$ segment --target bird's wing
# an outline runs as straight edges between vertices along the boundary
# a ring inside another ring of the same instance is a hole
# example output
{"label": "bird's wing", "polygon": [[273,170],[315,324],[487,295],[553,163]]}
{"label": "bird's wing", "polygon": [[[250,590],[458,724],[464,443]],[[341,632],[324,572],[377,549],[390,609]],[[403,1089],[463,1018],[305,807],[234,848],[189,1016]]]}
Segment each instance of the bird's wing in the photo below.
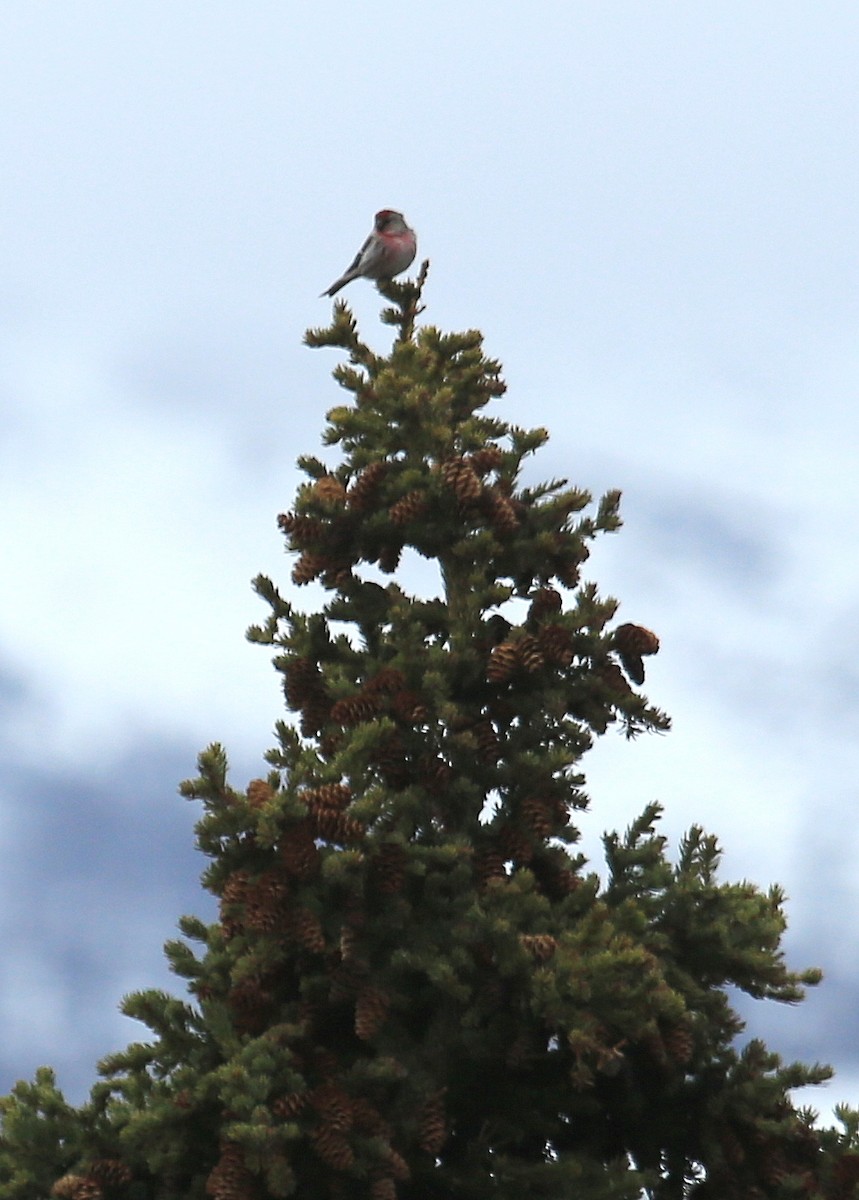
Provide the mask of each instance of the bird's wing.
{"label": "bird's wing", "polygon": [[367,238],[344,274],[348,274],[355,270],[364,258],[369,247],[373,239],[372,233]]}

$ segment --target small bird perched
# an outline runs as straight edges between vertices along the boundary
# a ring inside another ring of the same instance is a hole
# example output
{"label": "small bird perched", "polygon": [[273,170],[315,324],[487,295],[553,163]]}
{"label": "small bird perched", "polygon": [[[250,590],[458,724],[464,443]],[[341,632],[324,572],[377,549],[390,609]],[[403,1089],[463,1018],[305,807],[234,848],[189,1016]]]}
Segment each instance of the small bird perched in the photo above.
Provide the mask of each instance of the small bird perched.
{"label": "small bird perched", "polygon": [[373,230],[344,274],[339,278],[321,296],[332,296],[353,279],[364,277],[375,280],[390,279],[407,269],[416,255],[416,237],[414,232],[406,223],[402,214],[393,210],[383,209],[376,214]]}

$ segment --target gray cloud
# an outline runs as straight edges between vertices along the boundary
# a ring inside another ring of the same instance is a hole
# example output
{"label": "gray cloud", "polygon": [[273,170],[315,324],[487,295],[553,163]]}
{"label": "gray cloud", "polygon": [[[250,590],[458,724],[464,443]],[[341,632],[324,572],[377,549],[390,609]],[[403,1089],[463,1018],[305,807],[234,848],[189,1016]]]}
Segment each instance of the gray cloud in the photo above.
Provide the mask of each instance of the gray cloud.
{"label": "gray cloud", "polygon": [[1,923],[5,965],[0,1000],[5,1035],[0,1050],[0,1090],[6,1091],[18,1077],[30,1077],[39,1064],[57,1065],[69,1094],[79,1099],[94,1079],[96,1058],[144,1033],[116,1012],[123,993],[141,986],[164,986],[181,991],[182,984],[168,975],[160,949],[165,939],[175,935],[176,920],[184,911],[211,918],[214,902],[195,882],[206,861],[194,850],[192,826],[199,813],[175,793],[180,778],[194,774],[195,749],[152,740],[138,745],[95,777],[7,764],[0,774],[5,839]]}

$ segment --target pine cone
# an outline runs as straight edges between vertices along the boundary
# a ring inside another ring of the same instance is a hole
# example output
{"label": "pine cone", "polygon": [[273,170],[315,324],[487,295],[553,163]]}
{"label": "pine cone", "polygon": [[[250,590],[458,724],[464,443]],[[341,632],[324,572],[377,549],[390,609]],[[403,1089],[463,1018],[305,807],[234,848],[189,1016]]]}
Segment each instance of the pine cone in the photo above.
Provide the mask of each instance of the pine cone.
{"label": "pine cone", "polygon": [[615,629],[614,638],[615,643],[620,649],[643,656],[653,655],[658,652],[660,643],[656,634],[645,628],[631,623],[627,623]]}
{"label": "pine cone", "polygon": [[692,1032],[688,1025],[679,1024],[672,1027],[663,1034],[663,1039],[667,1052],[674,1062],[681,1066],[687,1065],[691,1060],[694,1048],[694,1040]]}
{"label": "pine cone", "polygon": [[477,744],[479,757],[483,762],[494,764],[498,762],[501,756],[501,744],[492,722],[488,720],[480,720],[472,728],[472,732]]}
{"label": "pine cone", "polygon": [[542,621],[546,616],[553,615],[561,611],[562,605],[562,598],[559,592],[553,588],[546,586],[540,588],[532,594],[528,617],[529,621],[536,622]]}
{"label": "pine cone", "polygon": [[379,697],[359,693],[336,701],[330,711],[330,717],[332,721],[347,728],[356,726],[364,722],[371,720],[381,712],[383,707]]}
{"label": "pine cone", "polygon": [[512,501],[496,488],[489,488],[486,493],[491,515],[491,522],[496,531],[503,536],[507,536],[513,533],[518,527],[520,523],[515,507]]}
{"label": "pine cone", "polygon": [[411,725],[423,724],[427,719],[429,712],[421,697],[414,691],[402,690],[394,696],[392,704],[393,715],[405,723]]}
{"label": "pine cone", "polygon": [[573,657],[573,637],[571,632],[562,626],[554,624],[546,624],[541,627],[537,635],[537,640],[546,661],[566,668],[571,664]]}
{"label": "pine cone", "polygon": [[356,1097],[353,1102],[353,1119],[355,1128],[360,1132],[375,1137],[389,1138],[391,1134],[391,1128],[371,1102],[363,1097]]}
{"label": "pine cone", "polygon": [[[360,960],[357,953],[359,944],[359,937],[357,928],[345,925],[340,930],[339,946],[340,964],[338,970],[348,964],[353,966],[358,965],[363,968],[363,960]],[[353,978],[353,972],[343,972],[342,978]]]}
{"label": "pine cone", "polygon": [[482,890],[491,880],[506,878],[505,859],[504,854],[498,849],[491,846],[480,851],[475,855],[474,864],[474,869],[478,884]]}
{"label": "pine cone", "polygon": [[307,1102],[307,1093],[299,1092],[293,1092],[274,1100],[271,1106],[271,1111],[282,1120],[291,1120],[299,1115],[306,1106]]}
{"label": "pine cone", "polygon": [[418,770],[421,781],[426,788],[435,794],[443,793],[449,786],[453,777],[453,770],[449,764],[441,758],[430,755],[423,755],[419,761]]}
{"label": "pine cone", "polygon": [[401,892],[405,882],[408,857],[404,847],[396,843],[384,843],[374,861],[377,891],[384,895],[392,895]]}
{"label": "pine cone", "polygon": [[399,563],[402,552],[402,545],[396,544],[388,544],[382,548],[378,555],[377,559],[380,570],[386,574],[391,574],[396,570]]}
{"label": "pine cone", "polygon": [[577,890],[581,884],[581,880],[573,870],[568,867],[560,866],[550,860],[536,859],[532,865],[532,869],[537,877],[541,892],[550,899],[554,901],[562,900],[566,896]]}
{"label": "pine cone", "polygon": [[306,658],[296,657],[288,660],[284,668],[285,694],[288,706],[295,712],[309,699],[318,697],[324,690],[321,674],[316,663]]}
{"label": "pine cone", "polygon": [[618,697],[631,694],[632,690],[620,667],[613,663],[607,663],[597,669],[595,673],[605,686],[609,692]]}
{"label": "pine cone", "polygon": [[331,588],[344,588],[353,578],[351,562],[330,560],[322,576],[322,581],[325,586]]}
{"label": "pine cone", "polygon": [[419,1121],[418,1136],[418,1144],[420,1149],[433,1156],[437,1155],[442,1148],[447,1138],[446,1116],[444,1102],[444,1089],[430,1098],[422,1109]]}
{"label": "pine cone", "polygon": [[326,525],[318,518],[288,513],[278,515],[277,522],[280,529],[290,540],[290,546],[294,549],[303,549],[322,540],[326,532]]}
{"label": "pine cone", "polygon": [[245,901],[245,919],[248,927],[260,932],[272,932],[283,924],[285,917],[289,888],[285,879],[277,871],[267,871],[247,887]]}
{"label": "pine cone", "polygon": [[311,809],[326,808],[338,810],[342,810],[348,807],[353,795],[352,790],[349,786],[341,783],[329,783],[299,793],[299,799]]}
{"label": "pine cone", "polygon": [[325,841],[342,844],[356,843],[362,841],[366,832],[365,826],[356,820],[345,815],[333,809],[323,808],[318,808],[312,814],[313,823],[318,836]]}
{"label": "pine cone", "polygon": [[474,503],[480,498],[483,487],[482,482],[470,462],[459,457],[448,460],[442,465],[441,472],[445,485],[454,492],[460,505],[465,508]]}
{"label": "pine cone", "polygon": [[533,831],[536,837],[542,839],[548,838],[555,829],[556,822],[554,818],[553,807],[550,802],[541,797],[532,796],[526,798],[521,805],[522,818]]}
{"label": "pine cone", "polygon": [[371,1200],[396,1200],[397,1195],[395,1182],[390,1176],[383,1176],[373,1180],[370,1187]]}
{"label": "pine cone", "polygon": [[311,1137],[314,1150],[323,1162],[334,1169],[340,1171],[347,1171],[354,1164],[354,1153],[346,1137],[327,1127],[322,1127],[312,1132]]}
{"label": "pine cone", "polygon": [[321,923],[317,915],[308,908],[296,908],[291,915],[291,931],[296,940],[306,949],[314,953],[321,954],[325,952],[326,944]]}
{"label": "pine cone", "polygon": [[63,1200],[100,1200],[103,1195],[102,1189],[98,1181],[90,1176],[68,1174],[55,1182],[51,1189],[51,1194]]}
{"label": "pine cone", "polygon": [[260,976],[252,975],[242,980],[230,989],[227,995],[227,1002],[233,1014],[233,1019],[238,1029],[243,1032],[258,1032],[265,1026],[273,996],[266,988]]}
{"label": "pine cone", "polygon": [[347,494],[347,502],[352,509],[361,512],[368,510],[374,503],[380,485],[388,471],[388,463],[381,461],[377,461],[366,467],[357,477]]}
{"label": "pine cone", "polygon": [[371,985],[363,989],[357,997],[355,1007],[355,1032],[360,1039],[366,1041],[372,1039],[385,1023],[390,1005],[390,999],[384,991]]}
{"label": "pine cone", "polygon": [[346,490],[343,484],[333,475],[326,475],[319,479],[312,488],[313,495],[318,499],[329,504],[335,504],[346,505]]}
{"label": "pine cone", "polygon": [[386,667],[381,670],[366,683],[363,690],[368,694],[385,693],[392,693],[404,689],[406,685],[406,679],[402,672],[396,668]]}
{"label": "pine cone", "polygon": [[468,455],[468,460],[477,474],[483,476],[491,470],[497,469],[503,462],[504,454],[499,446],[490,444]]}
{"label": "pine cone", "polygon": [[331,706],[330,701],[324,694],[320,694],[306,700],[301,707],[301,717],[300,726],[302,735],[306,737],[313,737],[329,722],[331,715]]}
{"label": "pine cone", "polygon": [[349,1130],[353,1123],[353,1103],[347,1092],[332,1081],[326,1081],[309,1093],[307,1098],[310,1105],[319,1116],[321,1125],[336,1132],[342,1133]]}
{"label": "pine cone", "polygon": [[518,865],[527,865],[533,859],[534,853],[533,845],[523,831],[511,825],[503,825],[499,830],[498,836],[501,849],[507,859],[511,859]]}
{"label": "pine cone", "polygon": [[301,586],[313,581],[331,566],[331,560],[326,556],[316,552],[304,551],[295,564],[292,571],[292,580],[296,585]]}
{"label": "pine cone", "polygon": [[123,1186],[132,1180],[132,1169],[121,1160],[115,1159],[98,1159],[91,1162],[88,1167],[89,1175],[108,1186]]}
{"label": "pine cone", "polygon": [[[325,759],[330,761],[338,754],[342,747],[344,742],[344,735],[342,730],[335,732],[329,730],[319,736],[318,742],[320,755]],[[316,726],[317,730],[321,728],[325,721]]]}
{"label": "pine cone", "polygon": [[279,847],[280,859],[289,874],[298,880],[307,881],[315,875],[319,865],[319,854],[313,835],[310,821],[306,820],[289,825],[282,836]]}
{"label": "pine cone", "polygon": [[429,501],[424,491],[420,489],[415,489],[404,496],[389,509],[389,517],[395,525],[402,526],[421,518],[429,510]]}
{"label": "pine cone", "polygon": [[627,623],[618,627],[614,632],[613,641],[624,669],[635,685],[642,686],[645,677],[642,657],[657,653],[659,646],[659,639],[652,631],[637,625]]}
{"label": "pine cone", "polygon": [[255,809],[260,809],[273,798],[274,792],[271,786],[267,781],[260,779],[255,779],[248,784],[247,793],[247,798],[249,806]]}
{"label": "pine cone", "polygon": [[516,644],[510,641],[505,641],[494,647],[490,655],[486,673],[486,677],[489,682],[498,683],[506,681],[514,672],[519,662],[518,650]]}
{"label": "pine cone", "polygon": [[556,568],[555,573],[560,583],[566,587],[572,589],[578,585],[580,578],[580,566],[576,561],[560,563]]}
{"label": "pine cone", "polygon": [[395,1180],[402,1181],[408,1180],[411,1176],[411,1171],[407,1162],[403,1156],[392,1147],[389,1146],[386,1157],[387,1163],[391,1171],[391,1175]]}
{"label": "pine cone", "polygon": [[545,934],[528,935],[524,934],[519,936],[519,942],[528,953],[538,962],[546,962],[554,956],[558,946],[558,942],[553,936]]}
{"label": "pine cone", "polygon": [[228,905],[243,904],[246,896],[249,879],[248,873],[243,871],[233,871],[227,877],[221,891],[221,904]]}
{"label": "pine cone", "polygon": [[545,665],[545,659],[537,639],[530,634],[526,634],[519,641],[517,647],[519,659],[527,672],[534,673]]}
{"label": "pine cone", "polygon": [[243,872],[233,872],[226,880],[219,905],[219,919],[223,935],[227,939],[240,935],[244,929],[244,901],[248,876]]}

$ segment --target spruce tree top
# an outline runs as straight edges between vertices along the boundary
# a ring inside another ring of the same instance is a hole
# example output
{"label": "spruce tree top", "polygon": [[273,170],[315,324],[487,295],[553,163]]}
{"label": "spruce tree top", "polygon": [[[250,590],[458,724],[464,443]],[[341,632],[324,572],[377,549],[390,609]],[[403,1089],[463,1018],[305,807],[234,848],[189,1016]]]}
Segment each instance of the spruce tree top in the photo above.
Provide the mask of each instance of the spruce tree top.
{"label": "spruce tree top", "polygon": [[[416,283],[390,283],[379,288],[395,304],[382,317],[398,331],[391,355],[380,358],[362,341],[347,305],[336,303],[332,325],[306,334],[308,345],[341,347],[350,358],[333,372],[353,402],[330,410],[324,441],[341,449],[341,460],[333,467],[312,456],[298,460],[310,481],[299,488],[294,509],[279,519],[290,549],[299,556],[292,572],[296,585],[318,580],[333,595],[320,614],[302,615],[262,576],[255,584],[274,609],[267,626],[250,630],[251,638],[278,645],[288,707],[300,715],[300,736],[281,725],[282,749],[272,759],[296,788],[343,782],[361,800],[354,815],[366,825],[429,838],[467,831],[473,838],[489,801],[494,803],[493,833],[482,841],[528,860],[547,838],[569,838],[568,808],[584,804],[577,764],[593,738],[618,720],[628,735],[669,726],[666,718],[633,689],[644,680],[643,658],[659,648],[655,634],[630,622],[609,629],[617,605],[579,577],[595,534],[619,528],[619,492],[607,493],[593,515],[582,515],[592,498],[563,479],[524,487],[523,462],[548,440],[544,429],[525,430],[483,412],[505,389],[498,363],[484,356],[479,332],[445,336],[431,326],[415,328],[426,264]],[[421,599],[389,581],[407,549],[438,566],[438,595]]]}
{"label": "spruce tree top", "polygon": [[[829,1077],[827,1068],[786,1067],[758,1041],[736,1049],[741,1026],[726,989],[794,1003],[819,974],[789,972],[782,957],[782,893],[717,883],[718,845],[693,826],[672,865],[654,828],[659,807],[651,803],[625,834],[605,837],[608,881],[586,872],[573,816],[586,805],[580,763],[593,738],[615,725],[629,735],[669,727],[639,691],[657,636],[633,622],[613,624],[617,603],[580,578],[592,538],[619,525],[617,492],[608,493],[588,516],[589,495],[560,479],[526,486],[522,466],[547,438],[483,412],[505,392],[498,364],[484,355],[478,332],[450,335],[416,324],[427,267],[415,282],[380,284],[395,337],[390,355],[378,356],[362,341],[347,305],[337,302],[330,327],[308,333],[306,342],[346,352],[333,374],[351,401],[330,411],[324,441],[339,451],[337,462],[301,458],[307,478],[280,524],[294,559],[293,583],[321,585],[325,604],[303,614],[264,576],[255,581],[272,614],[250,639],[274,646],[291,720],[280,722],[268,777],[234,790],[221,746],[211,746],[183,794],[203,801],[197,841],[210,860],[203,882],[220,900],[217,922],[181,919],[183,935],[165,948],[174,972],[188,981],[188,1003],[151,989],[125,998],[123,1012],[144,1022],[155,1035],[103,1060],[90,1105],[70,1110],[47,1070],[1,1103],[0,1200],[156,1200],[637,1200],[643,1193],[655,1200],[849,1200],[859,1178],[859,1116],[843,1112],[845,1132],[820,1134],[790,1100],[789,1089]],[[418,555],[436,570],[429,596],[407,592],[405,554]]]}

